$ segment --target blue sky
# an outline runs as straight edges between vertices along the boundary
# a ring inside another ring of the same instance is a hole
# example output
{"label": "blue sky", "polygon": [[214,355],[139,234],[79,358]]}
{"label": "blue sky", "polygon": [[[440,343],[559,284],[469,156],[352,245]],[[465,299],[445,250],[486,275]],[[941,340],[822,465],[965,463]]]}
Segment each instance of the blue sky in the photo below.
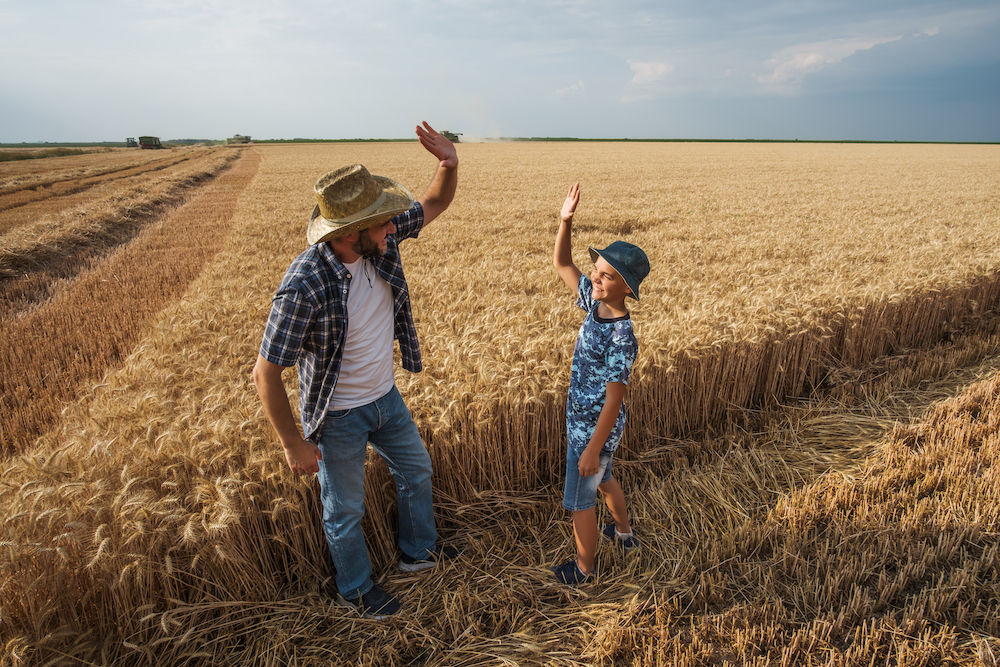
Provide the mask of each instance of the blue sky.
{"label": "blue sky", "polygon": [[0,142],[121,141],[127,136],[153,134],[165,139],[222,138],[239,132],[258,138],[408,138],[419,119],[473,138],[567,136],[586,138],[658,138],[949,141],[1000,141],[1000,4],[994,0],[691,1],[491,0],[240,0],[0,0]]}

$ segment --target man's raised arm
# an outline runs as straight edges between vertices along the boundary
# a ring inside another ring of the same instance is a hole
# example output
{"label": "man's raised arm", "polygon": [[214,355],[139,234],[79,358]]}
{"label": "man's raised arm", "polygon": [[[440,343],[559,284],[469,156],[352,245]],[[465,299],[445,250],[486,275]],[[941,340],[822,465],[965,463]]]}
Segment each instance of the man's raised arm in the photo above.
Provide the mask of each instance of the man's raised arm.
{"label": "man's raised arm", "polygon": [[424,208],[424,223],[425,227],[445,210],[453,201],[457,187],[457,179],[458,157],[454,144],[424,121],[422,125],[416,125],[416,133],[420,142],[426,150],[438,158],[439,164],[436,172],[428,188],[418,200]]}

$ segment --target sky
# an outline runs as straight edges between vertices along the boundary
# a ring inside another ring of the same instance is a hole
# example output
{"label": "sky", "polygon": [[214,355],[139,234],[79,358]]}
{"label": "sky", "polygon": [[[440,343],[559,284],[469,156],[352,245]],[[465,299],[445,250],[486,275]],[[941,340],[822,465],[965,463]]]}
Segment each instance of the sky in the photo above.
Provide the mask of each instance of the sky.
{"label": "sky", "polygon": [[424,119],[438,129],[462,133],[465,142],[502,137],[932,141],[1000,141],[1000,1],[983,0],[412,0],[0,0],[0,143],[118,141],[144,134],[170,139],[220,139],[239,133],[258,139],[413,138],[413,125]]}

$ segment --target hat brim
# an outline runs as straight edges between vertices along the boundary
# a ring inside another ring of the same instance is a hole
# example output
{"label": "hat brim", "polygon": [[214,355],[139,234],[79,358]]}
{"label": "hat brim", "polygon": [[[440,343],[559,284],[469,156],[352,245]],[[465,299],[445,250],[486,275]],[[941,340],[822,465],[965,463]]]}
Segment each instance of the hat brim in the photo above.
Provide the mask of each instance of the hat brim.
{"label": "hat brim", "polygon": [[626,296],[639,301],[639,283],[632,274],[623,267],[619,266],[617,261],[613,258],[609,258],[601,254],[599,250],[593,247],[588,248],[593,263],[600,257],[604,259],[611,267],[615,269],[626,283],[631,291]]}
{"label": "hat brim", "polygon": [[385,199],[378,209],[365,217],[344,223],[322,217],[318,203],[310,214],[307,232],[307,240],[310,246],[381,224],[411,208],[414,200],[408,190],[399,183],[386,177],[372,175],[382,188]]}

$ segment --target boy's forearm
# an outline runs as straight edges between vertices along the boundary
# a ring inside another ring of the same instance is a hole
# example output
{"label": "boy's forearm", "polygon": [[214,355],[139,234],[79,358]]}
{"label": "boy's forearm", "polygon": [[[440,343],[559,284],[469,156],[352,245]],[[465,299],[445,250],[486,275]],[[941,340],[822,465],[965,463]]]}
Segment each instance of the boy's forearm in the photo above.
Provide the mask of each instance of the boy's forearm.
{"label": "boy's forearm", "polygon": [[599,450],[604,447],[618,417],[627,385],[616,382],[606,384],[606,398],[593,433],[586,449],[590,451],[593,447]]}
{"label": "boy's forearm", "polygon": [[554,266],[558,269],[565,266],[573,265],[571,244],[572,228],[572,220],[561,220],[558,230],[555,241],[553,260]]}
{"label": "boy's forearm", "polygon": [[571,242],[572,220],[562,220],[560,224],[556,237],[553,259],[553,264],[562,280],[572,291],[576,292],[580,278],[581,273],[572,260]]}

